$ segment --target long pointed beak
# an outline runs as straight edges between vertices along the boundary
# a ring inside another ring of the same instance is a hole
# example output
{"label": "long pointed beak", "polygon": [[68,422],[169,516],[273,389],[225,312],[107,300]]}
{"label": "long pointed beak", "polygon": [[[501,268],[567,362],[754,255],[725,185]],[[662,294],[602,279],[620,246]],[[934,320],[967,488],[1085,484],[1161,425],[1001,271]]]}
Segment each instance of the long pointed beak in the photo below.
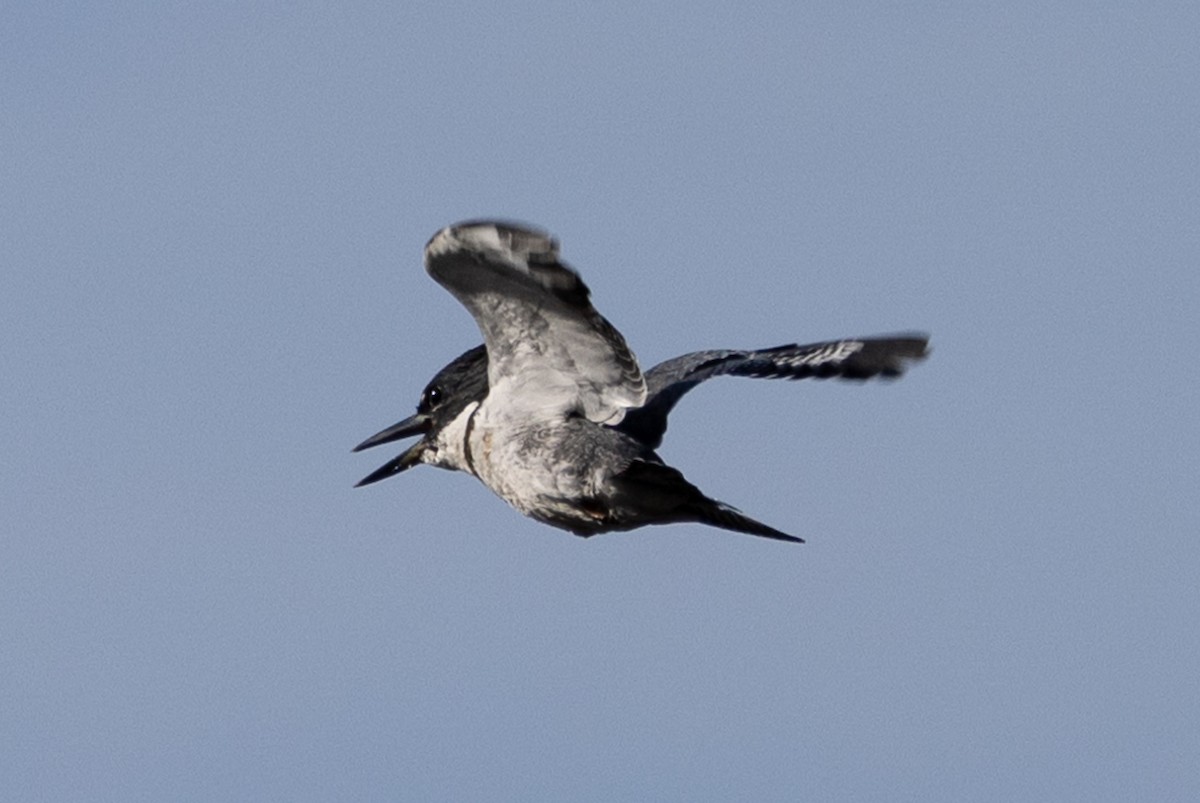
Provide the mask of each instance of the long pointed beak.
{"label": "long pointed beak", "polygon": [[418,413],[395,424],[371,436],[356,446],[352,451],[355,452],[416,435],[422,435],[428,432],[433,424],[429,415]]}
{"label": "long pointed beak", "polygon": [[[355,452],[416,435],[425,435],[432,427],[432,420],[429,415],[418,413],[395,424],[371,436],[358,445],[352,450]],[[421,462],[421,457],[426,447],[425,438],[410,447],[401,454],[358,482],[355,487],[360,487],[374,483],[404,471]]]}
{"label": "long pointed beak", "polygon": [[424,438],[398,456],[356,483],[355,487],[361,487],[381,481],[404,471],[421,462],[421,457],[426,447]]}

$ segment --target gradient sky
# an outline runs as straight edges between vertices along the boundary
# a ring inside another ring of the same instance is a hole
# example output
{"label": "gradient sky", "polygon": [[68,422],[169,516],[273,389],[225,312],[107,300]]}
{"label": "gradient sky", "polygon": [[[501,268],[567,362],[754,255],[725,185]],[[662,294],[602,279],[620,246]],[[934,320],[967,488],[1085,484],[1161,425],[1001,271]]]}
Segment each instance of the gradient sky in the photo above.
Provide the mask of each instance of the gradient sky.
{"label": "gradient sky", "polygon": [[[0,450],[0,796],[14,800],[1184,800],[1200,791],[1200,386],[1190,365],[1200,351],[1200,12],[1194,3],[1009,3],[990,9],[951,4],[508,3],[250,4],[22,2],[0,11]],[[403,447],[350,454],[359,440],[410,413],[431,374],[480,338],[468,314],[421,270],[421,247],[438,227],[474,216],[503,216],[547,227],[646,366],[694,348],[748,347],[916,329],[933,333],[933,357],[896,384],[714,380],[685,399],[661,453],[705,491],[810,542],[798,547],[685,524],[581,540],[520,517],[471,478],[424,467],[364,490],[352,484]]]}

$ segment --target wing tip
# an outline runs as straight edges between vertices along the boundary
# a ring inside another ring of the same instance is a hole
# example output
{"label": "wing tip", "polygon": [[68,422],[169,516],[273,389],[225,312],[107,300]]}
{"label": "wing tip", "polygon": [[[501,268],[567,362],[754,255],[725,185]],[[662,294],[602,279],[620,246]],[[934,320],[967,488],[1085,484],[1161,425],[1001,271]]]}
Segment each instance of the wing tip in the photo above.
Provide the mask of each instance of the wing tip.
{"label": "wing tip", "polygon": [[545,230],[535,226],[511,220],[478,218],[461,221],[444,227],[435,233],[425,245],[426,256],[436,256],[461,250],[474,252],[501,253],[522,253],[526,259],[532,254],[544,258],[558,256],[559,242]]}

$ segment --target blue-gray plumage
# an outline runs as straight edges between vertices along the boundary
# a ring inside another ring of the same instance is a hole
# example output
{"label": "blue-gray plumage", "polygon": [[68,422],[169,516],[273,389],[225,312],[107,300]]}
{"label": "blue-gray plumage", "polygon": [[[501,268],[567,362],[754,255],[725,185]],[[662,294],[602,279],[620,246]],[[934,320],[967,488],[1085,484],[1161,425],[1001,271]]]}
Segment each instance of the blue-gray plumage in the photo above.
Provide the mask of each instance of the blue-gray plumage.
{"label": "blue-gray plumage", "polygon": [[426,247],[426,270],[469,309],[484,336],[485,344],[467,351],[436,374],[423,393],[416,414],[365,440],[355,451],[419,434],[422,440],[358,483],[368,485],[422,462],[474,475],[521,513],[583,536],[647,525],[690,521],[786,541],[800,541],[703,494],[654,453],[666,431],[669,412],[683,395],[708,378],[722,375],[797,379],[805,377],[859,379],[900,376],[908,362],[926,356],[927,337],[919,335],[850,339],[749,351],[717,350],[691,353],[666,361],[643,374],[622,336],[590,304],[589,291],[577,274],[559,260],[556,242],[543,233],[511,224],[483,221],[458,224],[438,232]]}

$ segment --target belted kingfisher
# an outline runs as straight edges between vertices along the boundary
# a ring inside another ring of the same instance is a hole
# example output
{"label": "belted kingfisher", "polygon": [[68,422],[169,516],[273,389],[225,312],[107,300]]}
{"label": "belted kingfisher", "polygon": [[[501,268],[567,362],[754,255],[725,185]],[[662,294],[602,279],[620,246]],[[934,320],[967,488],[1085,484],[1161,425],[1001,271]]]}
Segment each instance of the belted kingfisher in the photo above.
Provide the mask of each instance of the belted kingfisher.
{"label": "belted kingfisher", "polygon": [[544,232],[506,222],[468,221],[442,229],[425,245],[425,270],[468,309],[484,336],[485,344],[468,350],[438,372],[424,389],[415,414],[364,440],[354,452],[420,434],[422,439],[357,484],[368,485],[422,463],[472,474],[522,514],[581,536],[675,522],[691,522],[791,542],[804,542],[703,494],[657,455],[673,405],[697,384],[718,375],[798,379],[807,377],[857,379],[900,376],[910,362],[926,357],[928,337],[918,334],[848,339],[754,350],[695,351],[666,361],[643,373],[623,337],[590,303],[590,292],[577,273],[559,259],[557,242]]}

